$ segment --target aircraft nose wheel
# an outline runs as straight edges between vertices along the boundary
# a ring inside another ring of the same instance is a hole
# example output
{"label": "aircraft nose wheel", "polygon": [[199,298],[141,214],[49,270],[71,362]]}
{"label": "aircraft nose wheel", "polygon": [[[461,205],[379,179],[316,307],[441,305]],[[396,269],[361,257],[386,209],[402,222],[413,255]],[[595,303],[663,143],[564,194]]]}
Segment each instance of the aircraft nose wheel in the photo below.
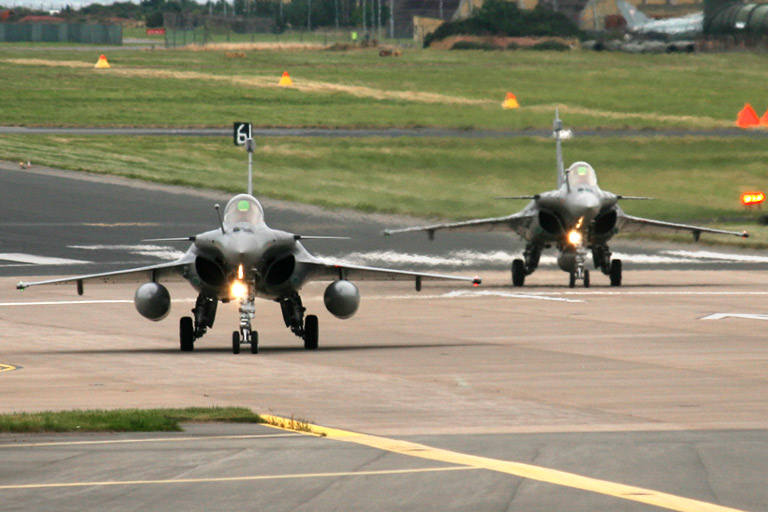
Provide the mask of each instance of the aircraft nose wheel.
{"label": "aircraft nose wheel", "polygon": [[232,348],[233,354],[240,354],[241,344],[250,344],[250,349],[252,354],[258,354],[258,332],[243,328],[242,333],[237,331],[233,331],[232,336]]}
{"label": "aircraft nose wheel", "polygon": [[[581,278],[583,282],[585,288],[590,288],[590,277],[589,270],[584,270]],[[575,271],[571,271],[569,274],[569,288],[574,288],[577,280],[579,277]]]}

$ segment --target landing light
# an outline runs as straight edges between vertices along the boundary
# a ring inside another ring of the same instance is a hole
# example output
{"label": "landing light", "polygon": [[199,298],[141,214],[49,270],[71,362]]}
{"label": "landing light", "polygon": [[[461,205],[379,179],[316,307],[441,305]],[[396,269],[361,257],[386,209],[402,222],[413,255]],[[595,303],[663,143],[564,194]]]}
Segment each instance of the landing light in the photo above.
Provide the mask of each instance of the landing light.
{"label": "landing light", "polygon": [[741,194],[741,201],[743,205],[748,206],[752,205],[761,204],[765,199],[765,194],[762,192],[746,192]]}
{"label": "landing light", "polygon": [[236,299],[245,299],[248,294],[248,286],[241,281],[235,280],[231,286],[231,296]]}
{"label": "landing light", "polygon": [[573,230],[568,233],[567,237],[568,241],[571,245],[576,246],[580,245],[582,241],[582,235],[579,231],[575,230]]}

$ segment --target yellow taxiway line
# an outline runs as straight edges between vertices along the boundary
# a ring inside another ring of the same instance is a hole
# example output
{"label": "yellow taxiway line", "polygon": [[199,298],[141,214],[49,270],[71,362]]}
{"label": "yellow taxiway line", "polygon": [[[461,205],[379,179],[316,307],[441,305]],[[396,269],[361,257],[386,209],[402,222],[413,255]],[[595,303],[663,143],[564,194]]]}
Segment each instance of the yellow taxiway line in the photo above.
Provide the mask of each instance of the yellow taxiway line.
{"label": "yellow taxiway line", "polygon": [[5,364],[0,363],[0,372],[11,371],[12,371],[17,369],[17,367],[11,365]]}
{"label": "yellow taxiway line", "polygon": [[[592,492],[614,497],[638,502],[679,512],[745,512],[740,510],[648,489],[593,478],[548,468],[521,463],[471,455],[433,447],[417,443],[329,428],[305,423],[301,423],[300,427],[297,431],[338,441],[349,442],[395,453],[477,469],[484,469],[548,483]],[[296,423],[289,419],[269,415],[259,414],[273,427],[288,430]]]}

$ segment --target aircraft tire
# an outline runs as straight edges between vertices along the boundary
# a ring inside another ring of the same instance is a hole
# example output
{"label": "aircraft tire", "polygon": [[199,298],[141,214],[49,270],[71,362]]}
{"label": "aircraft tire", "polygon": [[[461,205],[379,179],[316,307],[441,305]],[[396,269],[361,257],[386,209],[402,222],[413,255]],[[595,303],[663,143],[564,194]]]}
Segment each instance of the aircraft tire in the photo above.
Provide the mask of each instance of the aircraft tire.
{"label": "aircraft tire", "polygon": [[569,273],[569,288],[573,288],[575,287],[576,279],[576,275],[573,271]]}
{"label": "aircraft tire", "polygon": [[193,321],[191,317],[182,317],[180,320],[180,351],[187,352],[193,351],[194,347],[194,332]]}
{"label": "aircraft tire", "polygon": [[238,331],[233,331],[232,338],[232,350],[233,354],[239,354],[240,352],[240,335]]}
{"label": "aircraft tire", "polygon": [[308,315],[305,320],[304,333],[304,348],[307,350],[315,350],[318,348],[319,340],[319,328],[318,317],[315,315]]}
{"label": "aircraft tire", "polygon": [[525,271],[525,262],[521,259],[515,259],[512,263],[512,280],[513,286],[518,287],[522,287],[524,284],[526,272]]}
{"label": "aircraft tire", "polygon": [[258,332],[254,330],[251,334],[251,338],[250,349],[252,354],[258,354],[259,349],[258,348]]}
{"label": "aircraft tire", "polygon": [[589,270],[584,270],[584,272],[583,283],[585,288],[589,288],[590,286],[590,277]]}
{"label": "aircraft tire", "polygon": [[610,272],[610,282],[613,287],[621,286],[622,280],[622,261],[619,259],[615,259],[611,261]]}

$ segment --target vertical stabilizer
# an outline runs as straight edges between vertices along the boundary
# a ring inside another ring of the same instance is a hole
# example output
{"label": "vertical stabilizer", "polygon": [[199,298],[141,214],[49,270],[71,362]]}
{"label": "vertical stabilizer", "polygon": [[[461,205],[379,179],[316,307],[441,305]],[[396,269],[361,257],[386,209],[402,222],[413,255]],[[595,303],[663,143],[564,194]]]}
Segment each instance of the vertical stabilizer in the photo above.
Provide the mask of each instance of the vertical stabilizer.
{"label": "vertical stabilizer", "polygon": [[561,132],[563,128],[562,122],[559,118],[559,109],[556,107],[555,118],[553,125],[553,136],[556,141],[556,156],[557,162],[558,184],[559,189],[566,181],[562,151],[562,145]]}
{"label": "vertical stabilizer", "polygon": [[616,0],[617,6],[627,23],[628,28],[634,30],[649,22],[654,21],[634,6],[623,0]]}

